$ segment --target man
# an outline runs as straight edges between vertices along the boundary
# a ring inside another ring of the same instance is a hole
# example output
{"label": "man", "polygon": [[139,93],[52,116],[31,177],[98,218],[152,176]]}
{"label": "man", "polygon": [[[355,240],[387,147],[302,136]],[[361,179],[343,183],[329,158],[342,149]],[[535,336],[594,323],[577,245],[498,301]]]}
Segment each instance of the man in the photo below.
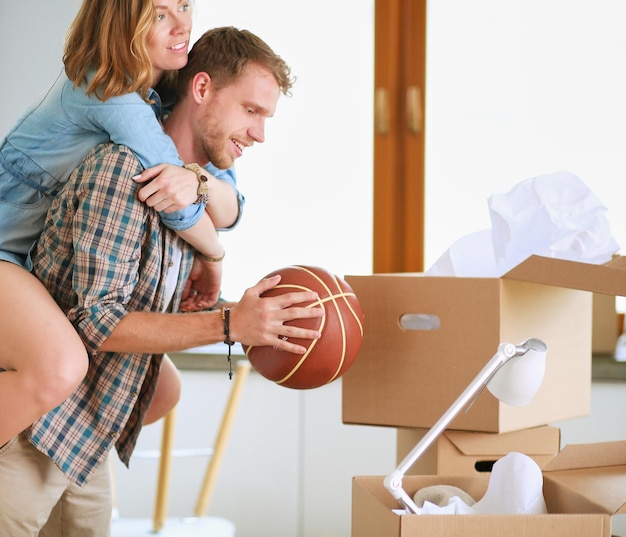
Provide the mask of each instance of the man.
{"label": "man", "polygon": [[[65,535],[107,536],[111,510],[111,494],[106,457],[114,445],[122,461],[128,463],[156,385],[162,353],[228,340],[254,345],[272,345],[290,352],[304,352],[304,348],[289,341],[293,337],[309,339],[319,337],[319,332],[283,324],[288,320],[321,316],[321,308],[300,308],[293,305],[316,299],[314,293],[294,293],[272,298],[260,298],[261,293],[279,283],[277,279],[264,280],[248,290],[231,309],[185,313],[166,313],[177,311],[193,261],[193,252],[183,240],[160,224],[157,213],[136,199],[138,186],[132,179],[140,170],[140,163],[126,147],[106,143],[94,149],[73,174],[48,213],[45,230],[33,254],[34,270],[76,327],[90,354],[90,364],[86,379],[70,398],[0,450],[0,535],[58,537]],[[207,32],[194,47],[179,83],[184,92],[165,126],[185,162],[211,162],[220,167],[230,167],[246,146],[263,141],[265,119],[273,115],[281,91],[287,93],[291,84],[288,67],[264,42],[249,32],[225,28]]]}

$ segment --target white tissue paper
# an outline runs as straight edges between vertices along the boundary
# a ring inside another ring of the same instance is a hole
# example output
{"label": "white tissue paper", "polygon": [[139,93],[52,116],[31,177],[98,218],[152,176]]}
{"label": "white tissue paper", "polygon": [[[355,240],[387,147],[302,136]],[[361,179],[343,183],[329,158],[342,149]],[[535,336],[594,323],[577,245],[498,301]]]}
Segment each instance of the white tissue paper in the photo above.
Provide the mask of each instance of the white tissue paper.
{"label": "white tissue paper", "polygon": [[517,452],[511,452],[499,460],[494,464],[485,496],[470,508],[476,514],[547,514],[547,509],[543,495],[543,476],[541,470],[532,458]]}
{"label": "white tissue paper", "polygon": [[457,241],[426,271],[426,275],[439,276],[488,277],[500,277],[532,254],[547,257],[598,264],[608,262],[619,249],[619,245],[612,236],[606,214],[606,207],[578,177],[568,172],[559,172],[527,179],[518,184],[506,194],[493,194],[488,200],[492,229],[483,230],[464,236]]}
{"label": "white tissue paper", "polygon": [[449,504],[441,507],[425,501],[420,514],[546,514],[547,510],[542,490],[543,484],[543,477],[540,469],[533,459],[521,453],[511,452],[497,461],[492,468],[487,490],[485,496],[470,507],[457,497],[450,498]]}

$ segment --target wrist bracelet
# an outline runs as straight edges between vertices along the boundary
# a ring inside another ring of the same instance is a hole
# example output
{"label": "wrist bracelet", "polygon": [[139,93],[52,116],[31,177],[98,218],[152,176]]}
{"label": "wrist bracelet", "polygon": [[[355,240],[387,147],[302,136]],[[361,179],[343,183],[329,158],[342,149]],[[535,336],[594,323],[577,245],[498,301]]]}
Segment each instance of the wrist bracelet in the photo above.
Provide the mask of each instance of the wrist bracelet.
{"label": "wrist bracelet", "polygon": [[207,172],[201,167],[197,163],[192,163],[183,166],[184,168],[189,170],[195,173],[197,177],[198,181],[197,198],[194,202],[194,204],[206,204],[209,199],[209,192]]}
{"label": "wrist bracelet", "polygon": [[227,357],[229,365],[229,379],[232,379],[233,374],[232,371],[231,348],[233,343],[230,338],[230,315],[231,309],[224,306],[222,306],[221,311],[221,317],[223,321],[224,327],[224,332],[225,338],[224,343],[228,344],[228,355]]}
{"label": "wrist bracelet", "polygon": [[198,251],[195,252],[195,255],[200,258],[206,261],[213,262],[220,262],[224,259],[225,255],[225,249],[221,256],[217,257],[213,257],[205,255]]}

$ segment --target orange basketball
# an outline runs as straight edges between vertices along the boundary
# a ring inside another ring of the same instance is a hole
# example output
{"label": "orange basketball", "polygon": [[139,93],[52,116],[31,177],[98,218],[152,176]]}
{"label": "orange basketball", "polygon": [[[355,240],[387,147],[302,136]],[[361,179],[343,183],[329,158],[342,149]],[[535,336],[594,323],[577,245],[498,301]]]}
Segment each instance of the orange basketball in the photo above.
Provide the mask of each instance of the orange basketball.
{"label": "orange basketball", "polygon": [[285,293],[310,290],[318,293],[319,299],[314,302],[299,304],[300,307],[323,307],[325,312],[323,317],[311,319],[299,319],[284,323],[321,331],[321,337],[316,340],[307,340],[294,338],[290,341],[303,346],[308,350],[302,355],[292,353],[268,346],[260,347],[244,347],[245,353],[252,365],[260,374],[282,386],[297,389],[311,389],[330,383],[345,373],[354,361],[361,345],[363,334],[363,316],[360,304],[352,288],[341,278],[320,267],[294,265],[274,271],[269,276],[280,274],[281,279],[278,285],[266,292],[261,296],[277,296]]}

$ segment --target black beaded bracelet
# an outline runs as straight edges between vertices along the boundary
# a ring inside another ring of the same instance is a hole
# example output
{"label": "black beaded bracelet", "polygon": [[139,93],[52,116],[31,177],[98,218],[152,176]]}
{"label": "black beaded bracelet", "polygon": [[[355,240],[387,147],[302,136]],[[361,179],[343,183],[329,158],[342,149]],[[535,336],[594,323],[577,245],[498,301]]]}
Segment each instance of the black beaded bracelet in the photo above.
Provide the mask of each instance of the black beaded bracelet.
{"label": "black beaded bracelet", "polygon": [[229,365],[229,379],[232,379],[233,375],[232,369],[231,348],[233,344],[230,337],[230,313],[231,309],[223,306],[221,309],[221,317],[223,321],[224,325],[224,332],[225,338],[224,343],[228,344],[228,355],[227,357]]}

